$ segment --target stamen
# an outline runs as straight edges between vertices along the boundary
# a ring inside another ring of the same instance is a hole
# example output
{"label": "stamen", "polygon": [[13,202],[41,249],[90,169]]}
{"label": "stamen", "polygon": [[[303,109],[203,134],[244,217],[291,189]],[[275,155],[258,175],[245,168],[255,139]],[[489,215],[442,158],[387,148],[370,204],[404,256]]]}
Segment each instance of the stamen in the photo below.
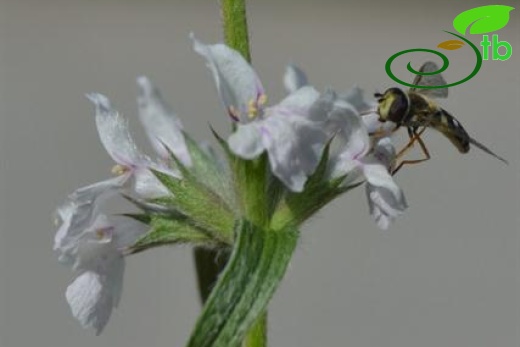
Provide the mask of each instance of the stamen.
{"label": "stamen", "polygon": [[232,105],[228,107],[228,112],[229,116],[234,120],[232,121],[238,122],[240,121],[239,116],[238,110]]}
{"label": "stamen", "polygon": [[262,106],[266,104],[268,100],[268,98],[266,94],[260,94],[257,99],[257,105]]}
{"label": "stamen", "polygon": [[111,173],[115,175],[122,175],[129,171],[128,167],[118,164],[114,166],[113,166],[111,170]]}
{"label": "stamen", "polygon": [[257,117],[259,113],[259,108],[263,106],[267,103],[267,95],[265,94],[259,94],[256,99],[257,100],[250,100],[248,103],[248,118],[253,119]]}
{"label": "stamen", "polygon": [[104,239],[106,235],[107,234],[105,229],[100,229],[96,230],[96,237],[100,240]]}
{"label": "stamen", "polygon": [[254,100],[250,100],[248,104],[248,116],[250,119],[254,119],[258,114],[258,110],[256,102]]}
{"label": "stamen", "polygon": [[101,228],[96,230],[95,233],[97,239],[100,240],[110,239],[113,228],[114,227],[108,226],[110,227]]}

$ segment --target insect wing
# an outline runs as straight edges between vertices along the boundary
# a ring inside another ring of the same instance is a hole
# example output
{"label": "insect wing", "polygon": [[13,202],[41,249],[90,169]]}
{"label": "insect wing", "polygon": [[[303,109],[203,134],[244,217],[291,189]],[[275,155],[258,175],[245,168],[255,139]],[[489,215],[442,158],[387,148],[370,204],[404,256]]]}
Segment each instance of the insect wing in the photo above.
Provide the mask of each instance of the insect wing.
{"label": "insect wing", "polygon": [[[448,84],[440,73],[433,75],[417,75],[414,80],[412,84],[419,86],[442,86]],[[409,90],[416,92],[429,97],[438,98],[446,98],[448,95],[448,88],[437,88],[433,89],[421,88],[412,88]],[[428,73],[438,71],[439,69],[437,65],[433,62],[425,62],[421,67],[418,72],[424,72]]]}

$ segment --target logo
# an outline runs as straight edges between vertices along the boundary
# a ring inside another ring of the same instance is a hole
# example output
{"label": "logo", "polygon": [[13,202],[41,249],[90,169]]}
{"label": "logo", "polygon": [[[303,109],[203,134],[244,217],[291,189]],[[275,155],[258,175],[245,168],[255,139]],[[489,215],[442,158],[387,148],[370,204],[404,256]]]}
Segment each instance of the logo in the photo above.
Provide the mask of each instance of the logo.
{"label": "logo", "polygon": [[[453,22],[453,27],[459,34],[445,30],[445,32],[457,38],[441,42],[437,47],[446,50],[457,50],[467,45],[474,51],[476,58],[475,67],[469,75],[461,80],[450,84],[439,86],[432,86],[416,85],[400,80],[391,70],[391,66],[394,60],[401,55],[413,52],[425,52],[434,54],[441,58],[443,63],[439,70],[432,72],[421,72],[413,69],[410,62],[407,65],[407,70],[416,75],[435,75],[441,73],[447,69],[449,65],[449,59],[442,53],[433,49],[420,48],[410,49],[398,52],[390,57],[385,64],[385,69],[389,77],[398,83],[412,88],[429,89],[445,88],[454,86],[465,82],[474,77],[481,68],[483,60],[490,60],[490,55],[493,60],[506,61],[512,56],[512,47],[510,43],[506,41],[500,41],[497,34],[493,34],[490,39],[488,33],[500,30],[506,26],[510,18],[510,13],[514,8],[509,6],[501,5],[488,5],[470,9],[463,12],[456,16]],[[479,48],[464,36],[469,28],[469,35],[483,35],[480,44],[482,48],[482,55]]]}

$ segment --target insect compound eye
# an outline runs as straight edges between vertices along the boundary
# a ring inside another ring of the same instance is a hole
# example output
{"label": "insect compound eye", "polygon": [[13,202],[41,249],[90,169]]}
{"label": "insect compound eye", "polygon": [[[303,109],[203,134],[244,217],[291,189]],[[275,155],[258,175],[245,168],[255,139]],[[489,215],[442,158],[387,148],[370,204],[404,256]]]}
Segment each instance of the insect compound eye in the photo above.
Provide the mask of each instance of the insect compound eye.
{"label": "insect compound eye", "polygon": [[390,120],[396,123],[400,123],[400,122],[405,116],[408,111],[409,105],[409,101],[404,92],[400,91],[394,94],[394,95],[388,115]]}

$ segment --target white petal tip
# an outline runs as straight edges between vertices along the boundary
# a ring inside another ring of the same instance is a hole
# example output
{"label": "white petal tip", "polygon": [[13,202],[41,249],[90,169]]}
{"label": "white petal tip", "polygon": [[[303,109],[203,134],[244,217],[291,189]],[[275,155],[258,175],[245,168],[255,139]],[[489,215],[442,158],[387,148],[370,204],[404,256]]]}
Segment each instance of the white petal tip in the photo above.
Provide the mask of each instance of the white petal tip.
{"label": "white petal tip", "polygon": [[139,87],[144,88],[149,88],[151,87],[151,83],[150,79],[146,76],[142,75],[143,76],[138,76],[136,80]]}
{"label": "white petal tip", "polygon": [[97,93],[89,93],[85,95],[88,99],[98,107],[106,110],[110,109],[110,103],[109,99],[105,96],[101,94]]}
{"label": "white petal tip", "polygon": [[195,52],[203,56],[205,56],[208,54],[207,51],[207,45],[198,40],[195,36],[193,32],[190,32],[190,36],[189,34],[190,39],[192,42],[192,47]]}
{"label": "white petal tip", "polygon": [[288,92],[294,92],[300,88],[309,84],[306,76],[304,72],[300,68],[293,64],[289,64],[286,69],[284,76],[284,83],[285,87]]}
{"label": "white petal tip", "polygon": [[154,92],[154,88],[152,83],[148,77],[144,76],[139,76],[137,79],[137,83],[139,90],[139,96],[142,97],[150,98]]}

